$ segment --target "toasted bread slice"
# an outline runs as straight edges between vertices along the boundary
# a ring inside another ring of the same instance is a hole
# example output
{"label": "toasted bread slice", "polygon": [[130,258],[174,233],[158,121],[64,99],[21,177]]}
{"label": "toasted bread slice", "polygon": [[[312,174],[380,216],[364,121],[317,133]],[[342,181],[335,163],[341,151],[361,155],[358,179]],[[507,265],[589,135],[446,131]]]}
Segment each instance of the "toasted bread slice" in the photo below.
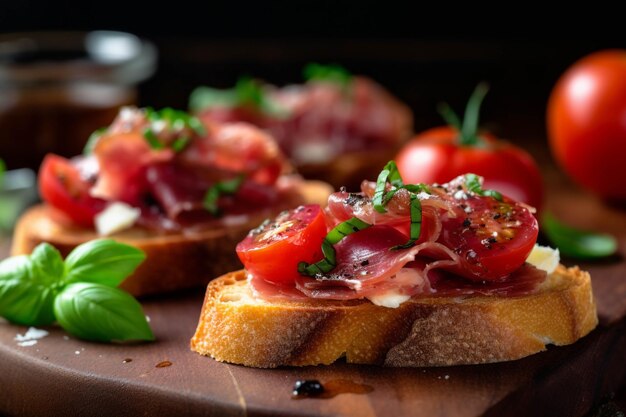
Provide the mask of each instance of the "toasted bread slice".
{"label": "toasted bread slice", "polygon": [[[318,181],[306,181],[294,198],[282,202],[281,206],[257,212],[249,217],[244,223],[190,233],[160,233],[137,227],[124,230],[109,237],[118,241],[132,245],[144,251],[147,257],[137,270],[119,286],[135,296],[156,294],[205,285],[213,278],[241,266],[234,249],[237,243],[245,237],[249,230],[257,226],[266,218],[276,215],[278,211],[303,203],[312,203],[325,204],[332,189],[329,185]],[[75,247],[87,241],[101,237],[92,229],[71,226],[57,220],[53,209],[43,204],[32,208],[21,217],[15,229],[11,251],[12,255],[29,254],[40,242],[47,242],[53,245],[65,256]]]}
{"label": "toasted bread slice", "polygon": [[303,301],[266,301],[255,298],[247,282],[245,271],[241,270],[224,275],[209,284],[196,333],[190,342],[192,350],[222,361],[256,367],[270,368],[284,365],[295,366],[329,364],[344,356],[347,362],[391,366],[441,366],[497,362],[518,359],[543,350],[547,344],[564,345],[572,343],[590,332],[598,323],[589,274],[575,267],[568,269],[560,265],[534,294],[514,297],[492,296],[475,296],[460,298],[413,298],[395,309],[377,306],[366,300],[334,301],[312,299]]}

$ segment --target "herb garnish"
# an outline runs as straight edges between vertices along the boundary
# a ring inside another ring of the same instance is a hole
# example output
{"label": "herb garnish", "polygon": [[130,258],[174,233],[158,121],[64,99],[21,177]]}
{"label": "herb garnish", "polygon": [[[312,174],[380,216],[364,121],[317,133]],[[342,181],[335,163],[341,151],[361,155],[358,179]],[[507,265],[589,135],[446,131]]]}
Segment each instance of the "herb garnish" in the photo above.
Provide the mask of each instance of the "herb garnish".
{"label": "herb garnish", "polygon": [[[397,167],[395,161],[389,161],[379,175],[377,181],[374,196],[372,202],[376,211],[382,214],[386,212],[386,205],[399,190],[404,189],[410,192],[410,238],[408,242],[402,245],[397,246],[391,249],[403,249],[411,247],[418,240],[421,233],[422,214],[421,203],[416,194],[422,192],[431,193],[425,184],[404,184]],[[392,188],[388,191],[385,191],[389,182]]]}
{"label": "herb garnish", "polygon": [[307,81],[322,81],[335,83],[344,88],[348,88],[351,84],[353,80],[353,75],[343,67],[335,64],[323,65],[316,63],[308,63],[303,70],[303,75]]}
{"label": "herb garnish", "polygon": [[[375,209],[382,214],[386,212],[385,206],[397,191],[404,189],[410,192],[410,239],[405,244],[394,246],[391,250],[411,248],[419,238],[421,232],[422,214],[421,204],[417,194],[421,192],[429,193],[428,187],[423,184],[404,184],[394,161],[389,161],[379,175],[378,178],[372,203]],[[312,265],[302,261],[298,265],[298,272],[303,275],[316,276],[330,272],[336,265],[336,256],[334,245],[350,234],[366,229],[371,225],[353,216],[352,218],[339,224],[329,232],[323,241],[322,246],[323,259]],[[385,191],[388,183],[392,186],[391,190]]]}
{"label": "herb garnish", "polygon": [[551,213],[545,211],[542,216],[541,221],[542,230],[548,238],[559,250],[564,255],[570,257],[584,259],[596,259],[613,255],[617,249],[617,241],[612,235],[579,230],[563,224],[556,219]]}
{"label": "herb garnish", "polygon": [[203,201],[203,205],[205,209],[215,216],[220,214],[218,205],[217,204],[218,200],[221,195],[229,194],[231,195],[237,193],[245,178],[244,174],[240,174],[232,179],[218,182],[209,188],[205,194]]}
{"label": "herb garnish", "polygon": [[31,254],[12,257],[0,262],[0,315],[13,323],[25,325],[48,325],[56,321],[70,334],[83,339],[108,342],[118,340],[154,340],[154,336],[141,309],[141,305],[129,294],[116,288],[145,258],[145,254],[137,248],[107,239],[101,239],[88,242],[76,247],[64,261],[57,249],[47,243],[39,244]]}
{"label": "herb garnish", "polygon": [[483,190],[478,175],[471,173],[465,174],[465,184],[468,190],[480,196],[484,196],[491,197],[499,201],[503,201],[503,197],[501,193],[497,191],[493,190]]}
{"label": "herb garnish", "polygon": [[[201,136],[206,135],[206,131],[199,119],[183,111],[173,109],[168,107],[158,111],[148,107],[144,111],[149,124],[143,131],[144,137],[152,149],[159,150],[165,148],[167,145],[176,152],[182,151],[189,142],[191,138],[190,134],[195,134]],[[169,135],[174,135],[173,140],[166,144],[158,136],[164,131]]]}
{"label": "herb garnish", "polygon": [[216,89],[208,87],[198,87],[191,93],[189,107],[194,112],[199,112],[203,110],[219,107],[230,108],[244,107],[253,109],[274,117],[283,118],[289,115],[287,110],[282,107],[268,96],[265,86],[261,81],[247,76],[242,76],[238,80],[235,86],[231,89]]}
{"label": "herb garnish", "polygon": [[336,265],[336,252],[333,245],[337,244],[345,237],[351,234],[365,229],[371,226],[371,225],[353,216],[352,218],[339,224],[328,233],[322,243],[322,252],[324,256],[322,260],[312,264],[305,262],[298,263],[298,272],[303,275],[313,276],[322,275],[331,271]]}

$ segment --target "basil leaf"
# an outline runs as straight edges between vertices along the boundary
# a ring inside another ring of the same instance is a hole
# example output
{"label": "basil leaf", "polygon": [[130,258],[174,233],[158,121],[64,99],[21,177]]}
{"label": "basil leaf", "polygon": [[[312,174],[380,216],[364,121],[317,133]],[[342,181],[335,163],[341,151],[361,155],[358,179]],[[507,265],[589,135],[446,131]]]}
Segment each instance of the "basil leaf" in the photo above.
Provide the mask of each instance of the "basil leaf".
{"label": "basil leaf", "polygon": [[615,254],[617,247],[617,243],[616,238],[608,234],[604,234],[580,230],[565,225],[561,223],[549,212],[544,212],[541,219],[542,226],[542,230],[548,238],[559,250],[564,255],[570,257],[584,259],[595,259],[609,256]]}
{"label": "basil leaf", "polygon": [[78,246],[69,254],[65,261],[66,277],[66,282],[70,283],[77,282],[87,282],[103,284],[112,287],[116,287],[139,266],[146,256],[142,251],[132,246],[120,243],[110,239],[101,239],[88,242]]}
{"label": "basil leaf", "polygon": [[477,174],[469,173],[465,175],[465,181],[467,189],[472,192],[480,196],[491,197],[499,201],[503,201],[503,195],[497,191],[493,190],[483,190],[480,180]]}
{"label": "basil leaf", "polygon": [[54,304],[54,312],[59,323],[66,331],[75,336],[82,339],[106,342],[114,341],[145,340],[151,341],[156,339],[147,322],[141,306],[137,300],[127,293],[119,289],[92,283],[75,283],[67,286],[56,298]]}
{"label": "basil leaf", "polygon": [[38,245],[33,251],[30,256],[32,270],[32,274],[42,281],[49,283],[53,283],[61,281],[64,277],[65,269],[62,257],[60,253],[56,248],[45,242]]}
{"label": "basil leaf", "polygon": [[12,257],[0,262],[0,316],[14,323],[33,326],[50,324],[54,322],[53,303],[57,293],[59,285],[51,282],[46,282],[35,275],[30,257],[25,255]]}

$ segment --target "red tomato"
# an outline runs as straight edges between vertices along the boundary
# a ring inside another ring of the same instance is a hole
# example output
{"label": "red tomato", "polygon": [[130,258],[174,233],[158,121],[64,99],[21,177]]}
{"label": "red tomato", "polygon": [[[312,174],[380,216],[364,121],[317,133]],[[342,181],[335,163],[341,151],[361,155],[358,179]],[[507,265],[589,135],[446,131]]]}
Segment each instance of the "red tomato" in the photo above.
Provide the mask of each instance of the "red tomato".
{"label": "red tomato", "polygon": [[90,184],[80,177],[78,170],[65,158],[49,153],[44,159],[39,172],[39,186],[40,194],[44,201],[59,210],[78,225],[89,227],[93,226],[94,216],[104,208],[105,204],[104,200],[91,197],[89,193]]}
{"label": "red tomato", "polygon": [[272,221],[264,223],[258,228],[251,231],[246,238],[237,245],[236,250],[238,255],[248,272],[259,278],[278,284],[292,284],[299,275],[297,268],[300,262],[314,263],[322,258],[321,246],[327,232],[324,216],[319,205],[304,205],[292,210],[283,212]]}
{"label": "red tomato", "polygon": [[461,262],[454,272],[469,279],[483,281],[495,280],[505,277],[522,266],[530,253],[537,239],[538,233],[537,219],[523,206],[505,198],[502,202],[490,197],[471,197],[463,201],[464,208],[457,217],[452,218],[448,217],[443,219],[442,226],[442,232],[439,241],[459,254]]}
{"label": "red tomato", "polygon": [[543,196],[543,187],[540,171],[531,156],[523,150],[509,143],[497,140],[489,135],[481,135],[483,142],[482,146],[459,145],[457,129],[451,127],[439,127],[428,130],[417,136],[406,145],[395,158],[400,174],[406,183],[445,183],[460,175],[474,173],[484,177],[484,188],[496,190],[517,201],[521,201],[537,208],[541,207]]}
{"label": "red tomato", "polygon": [[550,144],[553,154],[564,169],[574,180],[584,187],[605,198],[618,201],[626,201],[626,188],[623,183],[626,173],[626,50],[609,50],[592,54],[575,63],[560,79],[552,92],[548,105],[547,121]]}

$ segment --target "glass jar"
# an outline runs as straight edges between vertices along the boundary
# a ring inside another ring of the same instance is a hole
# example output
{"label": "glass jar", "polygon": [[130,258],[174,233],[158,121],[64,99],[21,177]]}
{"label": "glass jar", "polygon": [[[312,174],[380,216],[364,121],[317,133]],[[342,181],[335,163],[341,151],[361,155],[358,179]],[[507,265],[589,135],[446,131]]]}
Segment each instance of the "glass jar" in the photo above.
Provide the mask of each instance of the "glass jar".
{"label": "glass jar", "polygon": [[110,123],[121,106],[135,104],[137,99],[137,84],[151,76],[155,72],[157,55],[154,45],[129,33],[109,31],[86,32],[49,32],[17,33],[0,35],[0,156],[10,169],[28,167],[36,169],[46,153],[52,152],[68,157],[80,154],[87,139],[93,131]]}

